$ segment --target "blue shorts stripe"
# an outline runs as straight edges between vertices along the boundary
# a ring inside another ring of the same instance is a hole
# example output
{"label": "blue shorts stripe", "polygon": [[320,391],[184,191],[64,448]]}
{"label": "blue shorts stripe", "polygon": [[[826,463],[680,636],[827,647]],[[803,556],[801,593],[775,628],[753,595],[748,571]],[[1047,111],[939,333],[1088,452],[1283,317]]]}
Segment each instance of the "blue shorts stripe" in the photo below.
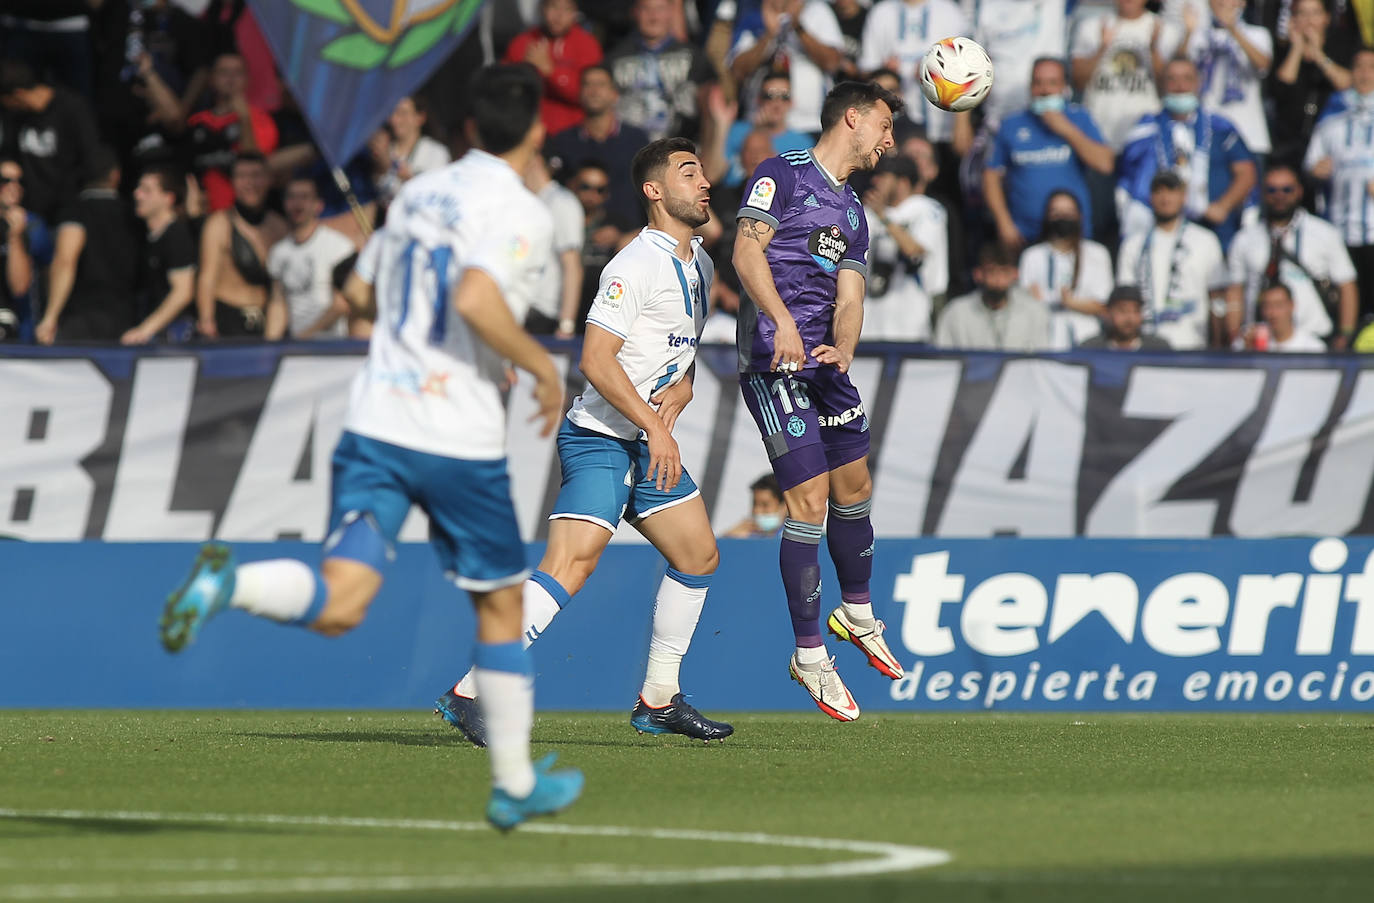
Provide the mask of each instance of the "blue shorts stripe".
{"label": "blue shorts stripe", "polygon": [[711,582],[712,575],[692,575],[681,572],[674,568],[670,567],[666,569],[666,576],[685,587],[701,589],[708,588]]}

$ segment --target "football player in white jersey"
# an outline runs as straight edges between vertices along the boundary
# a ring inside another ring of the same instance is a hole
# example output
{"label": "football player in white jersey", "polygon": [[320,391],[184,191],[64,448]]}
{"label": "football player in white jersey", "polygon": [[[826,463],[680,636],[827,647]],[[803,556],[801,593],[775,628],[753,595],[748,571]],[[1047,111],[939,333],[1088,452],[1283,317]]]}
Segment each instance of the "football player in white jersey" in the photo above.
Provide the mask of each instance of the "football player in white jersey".
{"label": "football player in white jersey", "polygon": [[392,204],[387,226],[369,253],[377,318],[366,362],[354,384],[344,432],[334,453],[330,528],[319,567],[287,558],[236,565],[231,549],[221,544],[204,545],[186,582],[169,596],[160,625],[164,647],[180,651],[213,616],[229,607],[336,637],[359,624],[380,587],[400,528],[413,503],[429,515],[432,543],[448,576],[471,595],[478,615],[474,681],[481,689],[493,775],[487,818],[498,828],[509,829],[530,817],[559,811],[579,797],[584,779],[576,770],[551,771],[552,756],[532,766],[528,749],[533,710],[532,666],[522,642],[521,588],[529,573],[510,495],[501,388],[505,360],[531,374],[545,434],[552,431],[562,410],[562,380],[547,352],[519,326],[551,244],[551,219],[542,204],[524,188],[520,174],[544,138],[539,113],[541,82],[533,66],[489,66],[473,78],[468,133],[476,147],[456,163],[410,180]]}
{"label": "football player in white jersey", "polygon": [[[722,740],[734,731],[730,725],[706,719],[685,701],[679,687],[679,667],[694,632],[719,555],[700,491],[683,468],[672,428],[692,395],[692,372],[714,268],[693,230],[709,220],[709,184],[693,144],[684,138],[655,140],[638,152],[630,168],[650,225],[605,266],[588,317],[580,365],[589,385],[568,413],[557,439],[563,481],[550,518],[547,552],[524,588],[525,640],[532,643],[587,581],[623,517],[663,554],[669,565],[656,596],[647,672],[630,720],[640,733],[676,733],[704,741]],[[436,702],[438,712],[477,745],[491,742],[489,706],[476,704],[486,691],[471,672]]]}

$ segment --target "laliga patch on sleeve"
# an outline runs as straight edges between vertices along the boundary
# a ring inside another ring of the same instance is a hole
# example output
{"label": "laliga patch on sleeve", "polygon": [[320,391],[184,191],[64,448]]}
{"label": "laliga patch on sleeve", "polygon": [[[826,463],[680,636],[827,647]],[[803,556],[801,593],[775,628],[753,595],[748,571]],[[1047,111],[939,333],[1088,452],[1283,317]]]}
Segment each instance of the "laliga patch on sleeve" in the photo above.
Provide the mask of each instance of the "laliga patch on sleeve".
{"label": "laliga patch on sleeve", "polygon": [[776,190],[775,181],[767,176],[758,180],[754,185],[746,201],[746,205],[765,210],[770,209]]}
{"label": "laliga patch on sleeve", "polygon": [[599,300],[603,307],[613,310],[619,309],[626,290],[625,282],[619,277],[612,277],[604,286],[600,294]]}

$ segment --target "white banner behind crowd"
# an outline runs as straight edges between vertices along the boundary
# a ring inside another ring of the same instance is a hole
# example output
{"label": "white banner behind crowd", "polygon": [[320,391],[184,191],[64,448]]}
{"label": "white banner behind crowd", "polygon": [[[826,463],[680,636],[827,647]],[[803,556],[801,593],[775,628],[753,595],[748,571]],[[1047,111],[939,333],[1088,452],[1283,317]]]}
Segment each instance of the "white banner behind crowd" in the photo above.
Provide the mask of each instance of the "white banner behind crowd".
{"label": "white banner behind crowd", "polygon": [[[873,435],[874,523],[879,536],[1170,537],[1332,535],[1374,532],[1369,492],[1374,474],[1374,363],[1352,356],[1075,353],[1040,357],[940,354],[914,345],[862,348],[850,372],[865,401]],[[0,355],[0,534],[28,540],[162,541],[321,539],[329,511],[329,458],[340,431],[350,382],[362,359],[358,345],[68,351],[13,350]],[[702,489],[714,525],[722,531],[749,514],[749,484],[769,468],[756,428],[740,400],[731,349],[703,347],[693,400],[675,428],[685,464]],[[539,540],[560,479],[552,439],[535,434],[527,386],[517,386],[511,397],[510,462],[521,525],[527,539]],[[462,392],[442,374],[417,374],[406,392]],[[552,346],[573,395],[580,387],[574,345]],[[425,539],[424,519],[415,513],[403,533],[408,541]],[[634,530],[622,527],[618,541],[637,541]]]}

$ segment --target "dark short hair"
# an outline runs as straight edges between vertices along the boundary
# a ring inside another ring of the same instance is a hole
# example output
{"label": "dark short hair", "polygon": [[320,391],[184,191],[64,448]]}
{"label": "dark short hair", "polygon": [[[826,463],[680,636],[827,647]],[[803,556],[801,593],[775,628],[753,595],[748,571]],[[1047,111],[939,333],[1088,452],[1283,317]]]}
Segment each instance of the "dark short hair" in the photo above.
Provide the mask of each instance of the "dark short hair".
{"label": "dark short hair", "polygon": [[312,189],[318,198],[321,194],[319,186],[315,179],[309,174],[305,172],[297,172],[290,176],[287,180],[285,187],[289,186],[296,183],[307,183]]}
{"label": "dark short hair", "polygon": [[634,188],[641,204],[647,211],[650,207],[650,203],[641,188],[646,182],[661,180],[672,153],[679,152],[697,154],[697,147],[690,139],[678,137],[655,140],[639,150],[633,159],[631,166],[631,171]]}
{"label": "dark short hair", "polygon": [[1156,172],[1151,179],[1148,189],[1152,192],[1160,188],[1176,190],[1180,190],[1184,188],[1184,183],[1180,176],[1172,170],[1162,170]]}
{"label": "dark short hair", "polygon": [[471,81],[468,95],[470,103],[468,117],[473,123],[483,150],[493,154],[502,154],[520,145],[538,117],[543,91],[542,81],[537,69],[526,63],[488,65],[478,71]]}
{"label": "dark short hair", "polygon": [[173,167],[165,165],[154,165],[144,169],[142,177],[153,177],[156,181],[160,190],[165,193],[172,194],[174,198],[174,206],[182,207],[185,199],[186,189],[185,175]]}
{"label": "dark short hair", "polygon": [[1296,167],[1291,164],[1283,162],[1273,162],[1266,167],[1261,181],[1265,178],[1272,174],[1280,172],[1285,172],[1291,175],[1301,188],[1302,176]]}
{"label": "dark short hair", "polygon": [[594,72],[603,72],[617,88],[613,73],[607,65],[600,63],[594,63],[583,68],[579,78],[580,82],[585,81],[587,74]]}
{"label": "dark short hair", "polygon": [[112,174],[118,171],[120,166],[118,158],[112,148],[104,144],[100,144],[88,149],[85,164],[85,183],[90,184],[96,184],[108,180]]}
{"label": "dark short hair", "polygon": [[881,76],[888,76],[897,80],[902,81],[900,73],[888,67],[881,67],[868,73],[866,78],[870,81],[875,81]]}
{"label": "dark short hair", "polygon": [[847,109],[854,108],[866,113],[880,101],[886,104],[894,117],[906,108],[902,98],[872,82],[845,81],[838,84],[826,95],[820,115],[822,131],[827,131],[842,120]]}
{"label": "dark short hair", "polygon": [[767,491],[776,497],[779,501],[783,501],[783,494],[776,476],[770,472],[762,475],[750,484],[751,491]]}
{"label": "dark short hair", "polygon": [[410,99],[417,114],[426,115],[430,112],[430,105],[428,99],[420,94],[412,94],[401,97],[401,100]]}
{"label": "dark short hair", "polygon": [[1018,263],[1018,254],[1011,246],[999,241],[985,243],[981,248],[978,259],[978,266],[983,267],[1015,267]]}
{"label": "dark short hair", "polygon": [[257,164],[267,167],[267,159],[265,155],[257,151],[242,151],[237,153],[231,166],[231,173],[234,168],[243,163],[253,164]]}
{"label": "dark short hair", "polygon": [[1141,306],[1144,304],[1143,294],[1137,286],[1129,285],[1122,285],[1114,288],[1106,300],[1106,305],[1110,307],[1119,303],[1131,302]]}
{"label": "dark short hair", "polygon": [[919,184],[921,180],[919,168],[914,160],[901,154],[890,155],[886,154],[880,159],[874,173],[889,173],[900,179],[904,179],[914,185]]}
{"label": "dark short hair", "polygon": [[28,63],[16,58],[0,60],[0,96],[6,96],[18,90],[29,90],[42,83],[33,69]]}
{"label": "dark short hair", "polygon": [[1291,289],[1285,282],[1278,280],[1266,280],[1260,287],[1256,300],[1257,300],[1266,293],[1272,291],[1282,291],[1291,303],[1294,299]]}

